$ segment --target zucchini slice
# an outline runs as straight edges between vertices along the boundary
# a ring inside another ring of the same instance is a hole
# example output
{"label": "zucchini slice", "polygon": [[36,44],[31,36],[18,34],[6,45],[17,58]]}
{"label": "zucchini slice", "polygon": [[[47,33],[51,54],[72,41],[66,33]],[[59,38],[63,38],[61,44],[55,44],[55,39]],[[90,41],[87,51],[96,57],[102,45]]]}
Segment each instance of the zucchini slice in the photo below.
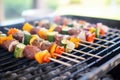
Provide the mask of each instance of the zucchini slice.
{"label": "zucchini slice", "polygon": [[67,35],[69,30],[72,28],[66,27],[62,29],[62,34]]}
{"label": "zucchini slice", "polygon": [[24,36],[22,40],[22,43],[26,45],[29,44],[30,44],[30,39],[33,37],[29,34],[24,34]]}
{"label": "zucchini slice", "polygon": [[97,38],[100,36],[100,27],[96,27],[95,33]]}
{"label": "zucchini slice", "polygon": [[54,36],[59,32],[48,32],[47,35],[47,40],[51,42],[54,42],[55,40]]}
{"label": "zucchini slice", "polygon": [[16,45],[14,53],[15,58],[20,58],[25,57],[23,55],[23,51],[25,47],[25,45],[21,43],[20,43]]}

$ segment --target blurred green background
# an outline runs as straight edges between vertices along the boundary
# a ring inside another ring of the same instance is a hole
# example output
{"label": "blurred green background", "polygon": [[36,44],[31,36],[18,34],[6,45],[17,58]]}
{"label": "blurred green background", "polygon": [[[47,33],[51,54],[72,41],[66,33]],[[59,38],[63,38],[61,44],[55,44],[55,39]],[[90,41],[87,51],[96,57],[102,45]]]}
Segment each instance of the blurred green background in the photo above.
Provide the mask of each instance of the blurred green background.
{"label": "blurred green background", "polygon": [[31,9],[32,7],[32,2],[33,4],[32,0],[31,1],[29,0],[4,0],[4,6],[5,10],[4,8],[5,11],[5,15],[6,19],[12,19],[21,17],[21,12],[24,10]]}
{"label": "blurred green background", "polygon": [[[68,13],[75,15],[90,16],[96,17],[107,18],[120,20],[120,0],[46,0],[48,2],[46,2],[48,9],[55,11],[57,11],[57,13],[64,14],[70,14]],[[33,4],[33,1],[35,0],[4,0],[4,7],[6,20],[10,19],[14,19],[22,17],[21,16],[21,12],[23,12],[25,10],[31,9],[35,8],[32,6],[36,4]],[[97,10],[101,11],[102,12],[98,12]],[[96,14],[94,11],[96,10]],[[78,12],[78,13],[76,12],[77,10]],[[100,1],[100,3],[98,2]]]}

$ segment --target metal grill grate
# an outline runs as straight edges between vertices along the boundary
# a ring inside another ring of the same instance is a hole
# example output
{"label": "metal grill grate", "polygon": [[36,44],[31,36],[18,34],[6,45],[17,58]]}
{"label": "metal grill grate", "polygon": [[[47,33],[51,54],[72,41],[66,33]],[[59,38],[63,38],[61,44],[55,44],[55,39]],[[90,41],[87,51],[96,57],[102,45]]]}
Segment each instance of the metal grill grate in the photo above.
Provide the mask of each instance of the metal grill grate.
{"label": "metal grill grate", "polygon": [[[60,58],[59,59],[59,60],[64,61],[68,63],[70,63],[74,66],[68,67],[64,66],[54,62],[51,62],[47,64],[39,64],[35,61],[33,61],[23,58],[25,59],[15,59],[12,54],[13,53],[10,53],[4,49],[0,47],[0,78],[4,80],[4,79],[13,80],[48,80],[56,80],[60,79],[64,80],[71,79],[71,80],[78,79],[84,79],[88,78],[88,75],[92,74],[90,73],[95,74],[93,75],[99,77],[102,75],[97,75],[99,74],[93,72],[100,69],[98,68],[106,62],[110,60],[117,55],[119,56],[120,50],[120,36],[116,35],[115,34],[119,34],[120,34],[120,32],[115,30],[111,30],[110,32],[116,33],[114,34],[107,34],[105,37],[101,37],[99,38],[115,42],[114,44],[106,42],[101,41],[99,40],[95,40],[95,43],[100,43],[98,44],[109,46],[108,48],[104,48],[99,46],[92,45],[90,45],[98,48],[98,50],[95,50],[95,51],[87,47],[80,46],[78,49],[79,50],[91,53],[91,54],[95,54],[103,57],[102,59],[98,59],[84,54],[78,53],[73,51],[72,54],[86,58],[87,59],[80,62],[81,63],[76,63]],[[19,30],[22,26],[22,24],[18,24],[16,25]],[[1,26],[0,30],[4,32],[5,33],[6,31]],[[110,66],[107,68],[111,68],[115,66]],[[109,70],[107,69],[104,71],[106,72]],[[113,61],[117,59],[118,57],[114,59],[113,60]],[[88,79],[92,79],[94,77],[92,77]],[[98,73],[101,74],[102,71]],[[14,26],[10,26],[8,27],[12,27]],[[72,17],[75,18],[77,17]],[[108,65],[110,64],[109,62]],[[87,45],[89,45],[88,43]]]}

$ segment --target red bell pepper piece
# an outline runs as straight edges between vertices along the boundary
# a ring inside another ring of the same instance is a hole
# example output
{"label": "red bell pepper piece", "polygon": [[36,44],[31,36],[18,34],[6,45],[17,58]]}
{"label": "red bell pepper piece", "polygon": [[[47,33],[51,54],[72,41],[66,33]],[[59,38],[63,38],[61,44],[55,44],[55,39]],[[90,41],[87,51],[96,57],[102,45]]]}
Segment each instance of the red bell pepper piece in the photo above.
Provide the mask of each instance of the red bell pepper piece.
{"label": "red bell pepper piece", "polygon": [[86,40],[89,42],[92,42],[93,44],[95,37],[95,33],[91,33],[86,36]]}
{"label": "red bell pepper piece", "polygon": [[61,56],[62,52],[64,52],[64,47],[63,46],[61,47],[62,46],[57,46],[55,50],[55,53],[60,54]]}
{"label": "red bell pepper piece", "polygon": [[100,29],[100,34],[101,36],[105,36],[105,31],[102,29]]}

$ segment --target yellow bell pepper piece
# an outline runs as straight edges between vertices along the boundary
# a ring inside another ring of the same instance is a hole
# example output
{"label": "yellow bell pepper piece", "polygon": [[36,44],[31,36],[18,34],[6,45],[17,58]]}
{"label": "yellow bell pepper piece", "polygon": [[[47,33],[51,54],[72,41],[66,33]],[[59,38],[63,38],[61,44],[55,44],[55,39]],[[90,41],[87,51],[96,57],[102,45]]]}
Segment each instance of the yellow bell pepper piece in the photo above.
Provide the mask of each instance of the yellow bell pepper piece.
{"label": "yellow bell pepper piece", "polygon": [[49,27],[51,28],[47,31],[52,32],[53,32],[55,28],[57,25],[56,24],[53,24]]}
{"label": "yellow bell pepper piece", "polygon": [[38,36],[36,35],[32,35],[32,38],[30,40],[30,45],[32,45],[32,42],[36,39],[38,39]]}
{"label": "yellow bell pepper piece", "polygon": [[51,57],[56,58],[56,56],[54,54],[55,50],[57,46],[58,45],[54,43],[51,48],[50,51]]}
{"label": "yellow bell pepper piece", "polygon": [[62,28],[63,30],[63,28],[67,28],[68,26],[63,25]]}
{"label": "yellow bell pepper piece", "polygon": [[4,41],[9,40],[13,40],[13,36],[11,35],[7,36],[6,38],[6,36],[0,37],[0,46]]}
{"label": "yellow bell pepper piece", "polygon": [[11,35],[12,33],[12,35],[18,32],[18,29],[14,28],[10,28],[7,33],[9,35]]}
{"label": "yellow bell pepper piece", "polygon": [[39,63],[41,64],[44,63],[44,59],[45,55],[46,55],[50,53],[46,50],[42,51],[41,51],[35,54],[35,60]]}
{"label": "yellow bell pepper piece", "polygon": [[75,44],[75,48],[78,48],[79,44],[78,44],[80,41],[80,39],[76,37],[71,37],[70,40],[72,42]]}
{"label": "yellow bell pepper piece", "polygon": [[89,31],[92,33],[95,32],[95,28],[93,27],[91,27]]}
{"label": "yellow bell pepper piece", "polygon": [[45,39],[47,38],[47,32],[49,32],[44,30],[44,29],[42,29],[38,32],[38,36],[39,34],[40,38]]}
{"label": "yellow bell pepper piece", "polygon": [[32,25],[28,24],[30,23],[25,23],[22,29],[26,31],[31,32],[29,31],[33,28]]}

